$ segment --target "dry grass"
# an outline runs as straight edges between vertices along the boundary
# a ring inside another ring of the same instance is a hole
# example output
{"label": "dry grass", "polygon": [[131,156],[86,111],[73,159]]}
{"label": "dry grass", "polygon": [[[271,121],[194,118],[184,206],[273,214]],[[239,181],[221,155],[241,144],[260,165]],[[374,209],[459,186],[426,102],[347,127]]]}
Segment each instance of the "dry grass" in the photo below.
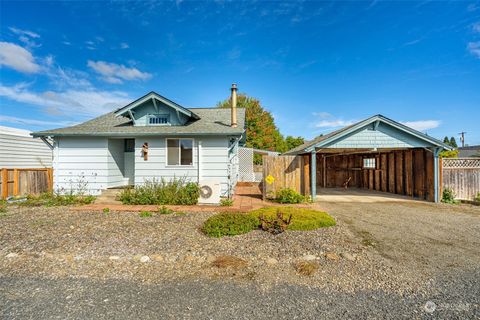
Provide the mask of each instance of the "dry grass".
{"label": "dry grass", "polygon": [[303,276],[310,276],[314,274],[318,269],[319,267],[317,263],[308,261],[300,261],[295,264],[294,267],[297,273]]}
{"label": "dry grass", "polygon": [[239,269],[244,268],[248,265],[247,261],[244,260],[240,258],[233,256],[218,256],[220,257],[216,257],[214,261],[212,262],[212,266],[219,268],[228,268]]}

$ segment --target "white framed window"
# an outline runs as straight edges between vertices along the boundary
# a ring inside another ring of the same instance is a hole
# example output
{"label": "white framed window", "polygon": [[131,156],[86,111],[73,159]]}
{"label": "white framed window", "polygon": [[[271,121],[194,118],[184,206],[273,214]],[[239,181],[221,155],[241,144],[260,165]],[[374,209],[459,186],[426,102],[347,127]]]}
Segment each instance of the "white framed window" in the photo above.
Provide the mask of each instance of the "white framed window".
{"label": "white framed window", "polygon": [[174,138],[167,138],[166,143],[167,165],[170,166],[193,166],[193,150],[194,140],[191,138],[182,139]]}
{"label": "white framed window", "polygon": [[151,125],[167,125],[170,123],[169,120],[169,115],[167,114],[156,114],[152,115],[149,115],[148,118],[148,124]]}
{"label": "white framed window", "polygon": [[376,159],[374,158],[364,158],[363,161],[363,168],[370,169],[375,169],[376,167]]}

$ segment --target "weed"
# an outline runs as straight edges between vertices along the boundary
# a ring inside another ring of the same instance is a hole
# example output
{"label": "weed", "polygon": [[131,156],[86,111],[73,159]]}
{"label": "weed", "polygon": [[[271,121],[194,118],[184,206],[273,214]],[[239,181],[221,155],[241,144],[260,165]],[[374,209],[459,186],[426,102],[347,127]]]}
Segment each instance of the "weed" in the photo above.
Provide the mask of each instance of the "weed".
{"label": "weed", "polygon": [[306,201],[306,197],[289,188],[285,188],[278,191],[275,195],[275,201],[276,201],[280,203],[293,204],[302,203]]}
{"label": "weed", "polygon": [[141,211],[139,215],[141,218],[152,217],[153,215],[153,213],[149,211]]}
{"label": "weed", "polygon": [[108,214],[110,213],[110,209],[107,207],[102,209],[103,213],[107,215]]}
{"label": "weed", "polygon": [[220,206],[232,206],[233,204],[233,199],[227,198],[222,198],[220,201]]}
{"label": "weed", "polygon": [[159,214],[171,214],[175,212],[173,210],[168,208],[164,206],[163,206],[159,208],[158,211]]}
{"label": "weed", "polygon": [[303,276],[310,276],[314,274],[318,269],[319,267],[317,263],[309,261],[301,261],[294,264],[294,267],[297,273]]}
{"label": "weed", "polygon": [[442,194],[442,202],[451,204],[455,204],[459,203],[459,201],[455,199],[455,194],[453,190],[449,188],[444,188]]}
{"label": "weed", "polygon": [[214,261],[212,262],[212,266],[219,268],[227,268],[238,269],[245,268],[248,264],[246,260],[233,256],[218,256],[220,257],[216,257]]}
{"label": "weed", "polygon": [[88,195],[68,194],[64,195],[59,193],[47,192],[48,193],[43,193],[37,196],[35,195],[31,195],[27,196],[27,201],[17,203],[22,206],[33,206],[31,207],[42,206],[50,207],[55,206],[63,206],[85,204],[90,204],[95,200],[95,196]]}
{"label": "weed", "polygon": [[279,211],[285,217],[291,216],[291,220],[286,230],[294,230],[303,231],[312,230],[324,227],[334,226],[336,223],[333,217],[324,212],[314,210],[306,208],[287,207],[270,207],[258,209],[248,213],[258,219],[262,214],[264,218],[275,219]]}
{"label": "weed", "polygon": [[480,202],[480,192],[478,192],[474,198],[474,201]]}

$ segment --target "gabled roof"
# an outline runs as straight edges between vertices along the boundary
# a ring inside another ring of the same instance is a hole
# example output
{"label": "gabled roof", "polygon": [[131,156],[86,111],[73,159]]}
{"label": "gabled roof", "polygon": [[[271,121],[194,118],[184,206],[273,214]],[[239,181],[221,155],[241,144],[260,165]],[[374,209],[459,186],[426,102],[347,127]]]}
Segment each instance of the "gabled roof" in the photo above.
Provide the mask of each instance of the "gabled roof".
{"label": "gabled roof", "polygon": [[123,107],[118,109],[114,112],[116,116],[122,116],[127,114],[133,109],[137,107],[147,101],[156,99],[160,101],[166,105],[186,115],[191,118],[196,119],[200,119],[200,117],[188,109],[168,99],[153,91],[152,91]]}
{"label": "gabled roof", "polygon": [[384,123],[408,134],[426,142],[431,145],[448,150],[452,150],[452,148],[439,140],[431,137],[416,130],[386,117],[380,114],[379,114],[351,125],[332,132],[322,136],[320,136],[297,147],[287,152],[286,154],[296,154],[309,153],[317,148],[321,148],[333,142],[341,139],[349,134],[374,123]]}
{"label": "gabled roof", "polygon": [[130,118],[123,116],[116,116],[116,112],[111,112],[80,124],[74,126],[50,130],[41,131],[32,133],[32,135],[37,137],[48,136],[96,136],[111,137],[160,136],[213,135],[226,135],[239,136],[243,134],[245,129],[245,108],[237,108],[237,120],[238,126],[235,128],[230,126],[231,117],[230,108],[191,108],[187,110],[198,116],[198,120],[192,119],[184,125],[174,126],[134,126]]}

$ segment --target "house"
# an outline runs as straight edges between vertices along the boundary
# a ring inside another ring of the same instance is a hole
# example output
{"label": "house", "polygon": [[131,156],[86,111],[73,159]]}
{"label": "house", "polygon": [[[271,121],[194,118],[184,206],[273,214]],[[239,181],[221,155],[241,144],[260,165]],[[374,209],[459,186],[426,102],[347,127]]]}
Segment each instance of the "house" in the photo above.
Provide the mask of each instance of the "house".
{"label": "house", "polygon": [[458,156],[460,158],[479,157],[480,157],[480,145],[473,145],[475,146],[471,146],[459,147],[458,150],[459,151]]}
{"label": "house", "polygon": [[439,153],[443,150],[451,150],[452,148],[438,140],[381,115],[376,115],[367,119],[309,141],[298,147],[291,150],[286,154],[308,156],[310,165],[310,191],[313,199],[317,194],[317,189],[322,194],[322,188],[354,187],[405,195],[425,200],[438,202],[440,198],[439,165]]}
{"label": "house", "polygon": [[81,192],[97,195],[105,189],[131,185],[141,185],[153,179],[165,179],[182,178],[196,182],[208,181],[220,185],[222,195],[226,196],[232,193],[238,177],[237,151],[239,143],[245,133],[245,109],[236,107],[236,85],[232,85],[232,107],[227,109],[213,108],[186,108],[154,92],[151,92],[119,109],[78,125],[58,129],[35,132],[32,136],[51,139],[53,151],[54,189]]}
{"label": "house", "polygon": [[48,168],[52,166],[52,150],[40,140],[32,138],[30,131],[14,128],[4,126],[0,126],[0,168],[13,169],[13,168],[20,169],[30,168],[34,169],[43,168]]}

